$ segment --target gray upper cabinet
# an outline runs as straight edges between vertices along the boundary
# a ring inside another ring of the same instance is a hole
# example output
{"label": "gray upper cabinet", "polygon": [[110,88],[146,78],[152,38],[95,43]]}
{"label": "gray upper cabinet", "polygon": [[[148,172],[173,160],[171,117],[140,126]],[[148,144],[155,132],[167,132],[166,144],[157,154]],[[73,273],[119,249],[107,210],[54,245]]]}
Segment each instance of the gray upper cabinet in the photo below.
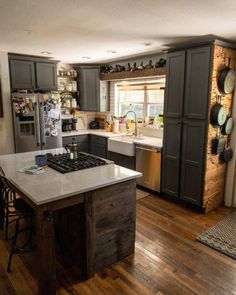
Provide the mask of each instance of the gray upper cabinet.
{"label": "gray upper cabinet", "polygon": [[109,89],[109,81],[100,81],[100,68],[93,66],[79,66],[74,68],[79,72],[78,82],[79,98],[79,104],[82,111],[106,112],[110,110]]}
{"label": "gray upper cabinet", "polygon": [[21,60],[10,60],[10,67],[11,85],[12,89],[35,89],[36,86],[35,81],[36,81],[35,76],[35,68],[34,63],[33,61]]}
{"label": "gray upper cabinet", "polygon": [[80,106],[82,111],[100,111],[100,69],[98,68],[79,68],[79,77],[78,81],[79,87],[79,100]]}
{"label": "gray upper cabinet", "polygon": [[167,71],[166,82],[165,95],[164,112],[166,117],[182,118],[183,101],[184,93],[185,70],[185,51],[180,51],[178,52],[170,53],[167,57]]}
{"label": "gray upper cabinet", "polygon": [[57,90],[57,73],[56,64],[52,63],[44,62],[36,62],[36,70],[37,84],[37,88],[43,90]]}
{"label": "gray upper cabinet", "polygon": [[12,90],[18,89],[35,90],[44,90],[46,91],[57,90],[57,70],[56,65],[58,61],[45,60],[28,56],[24,56],[10,55],[9,53],[9,61],[11,82],[11,86]]}
{"label": "gray upper cabinet", "polygon": [[187,50],[186,74],[185,91],[185,98],[184,117],[191,119],[206,119],[207,115],[209,91],[209,83],[211,56],[211,46],[196,48]]}

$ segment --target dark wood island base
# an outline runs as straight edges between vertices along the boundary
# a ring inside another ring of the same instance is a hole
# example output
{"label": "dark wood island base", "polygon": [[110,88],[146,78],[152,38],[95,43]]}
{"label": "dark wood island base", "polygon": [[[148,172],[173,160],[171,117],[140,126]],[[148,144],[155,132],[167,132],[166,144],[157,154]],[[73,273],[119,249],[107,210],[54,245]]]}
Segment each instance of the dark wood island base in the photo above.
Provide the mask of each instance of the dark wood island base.
{"label": "dark wood island base", "polygon": [[130,180],[78,195],[44,205],[35,206],[38,262],[39,295],[56,295],[56,273],[55,240],[55,236],[59,241],[62,251],[69,261],[81,267],[83,279],[86,279],[92,276],[97,272],[102,270],[106,267],[134,253],[135,237],[136,205],[136,180]]}

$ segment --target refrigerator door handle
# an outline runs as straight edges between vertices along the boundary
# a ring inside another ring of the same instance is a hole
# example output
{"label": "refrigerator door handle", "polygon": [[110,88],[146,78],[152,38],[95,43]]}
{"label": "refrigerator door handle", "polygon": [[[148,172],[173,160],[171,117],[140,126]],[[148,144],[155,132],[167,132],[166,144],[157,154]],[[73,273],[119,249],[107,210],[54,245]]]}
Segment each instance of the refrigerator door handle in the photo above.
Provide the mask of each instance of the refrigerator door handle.
{"label": "refrigerator door handle", "polygon": [[40,102],[40,118],[41,134],[41,141],[42,147],[46,145],[45,127],[44,114],[44,112],[42,104]]}
{"label": "refrigerator door handle", "polygon": [[35,127],[36,134],[37,146],[40,146],[41,144],[40,128],[40,124],[39,113],[38,104],[35,104],[35,119],[36,129]]}

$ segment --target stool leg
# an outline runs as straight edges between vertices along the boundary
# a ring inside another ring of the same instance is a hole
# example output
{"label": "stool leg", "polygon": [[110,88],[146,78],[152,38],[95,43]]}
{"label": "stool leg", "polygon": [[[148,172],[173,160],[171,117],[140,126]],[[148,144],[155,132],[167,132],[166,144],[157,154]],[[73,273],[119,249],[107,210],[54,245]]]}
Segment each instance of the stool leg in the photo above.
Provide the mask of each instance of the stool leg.
{"label": "stool leg", "polygon": [[4,190],[2,189],[0,189],[0,229],[3,229],[4,227],[4,213],[5,215],[4,208]]}
{"label": "stool leg", "polygon": [[12,240],[12,247],[9,257],[7,269],[7,272],[10,272],[11,270],[11,264],[13,256],[16,252],[16,247],[17,239],[19,230],[19,226],[20,216],[16,221],[15,233]]}
{"label": "stool leg", "polygon": [[6,190],[5,197],[5,207],[6,205],[5,214],[4,228],[5,236],[5,240],[8,240],[8,233],[9,217],[9,210],[8,212],[9,208],[8,209],[9,202],[9,198],[10,190]]}

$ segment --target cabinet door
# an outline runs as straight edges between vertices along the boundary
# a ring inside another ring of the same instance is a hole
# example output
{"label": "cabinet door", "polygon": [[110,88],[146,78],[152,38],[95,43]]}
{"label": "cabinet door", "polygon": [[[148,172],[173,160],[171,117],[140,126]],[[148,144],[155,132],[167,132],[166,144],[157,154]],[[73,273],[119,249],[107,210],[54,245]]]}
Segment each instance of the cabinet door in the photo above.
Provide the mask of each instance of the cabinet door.
{"label": "cabinet door", "polygon": [[180,198],[193,204],[201,206],[201,198],[202,194],[203,178],[205,158],[205,145],[206,121],[189,120],[184,122],[183,133],[182,150],[181,173],[181,187]]}
{"label": "cabinet door", "polygon": [[35,67],[34,62],[30,61],[22,60],[10,60],[10,66],[11,84],[11,88],[14,89],[35,89],[36,85],[35,84]]}
{"label": "cabinet door", "polygon": [[94,143],[95,144],[90,144],[90,148],[89,150],[91,154],[104,158],[107,158],[107,150],[106,146],[100,144]]}
{"label": "cabinet door", "polygon": [[180,167],[180,156],[181,134],[181,120],[172,118],[165,118],[164,125],[163,149],[163,154],[162,177],[162,191],[167,194],[172,196],[179,197],[179,189]]}
{"label": "cabinet door", "polygon": [[187,66],[186,69],[185,92],[185,99],[184,116],[189,119],[206,119],[208,114],[207,112],[208,108],[209,88],[210,66],[211,60],[211,45],[206,47],[196,48],[187,50],[187,58],[186,62]]}
{"label": "cabinet door", "polygon": [[41,90],[57,90],[57,78],[56,65],[55,63],[37,62],[36,61],[36,66],[37,84],[37,88]]}
{"label": "cabinet door", "polygon": [[183,106],[184,91],[185,67],[185,51],[181,51],[177,52],[171,53],[167,55],[167,68],[166,83],[165,94],[164,113],[165,117],[179,118],[182,116]]}
{"label": "cabinet door", "polygon": [[100,79],[99,74],[100,76],[100,70],[97,68],[94,68],[90,69],[80,69],[79,72],[79,98],[80,106],[82,111],[100,111]]}
{"label": "cabinet door", "polygon": [[123,167],[134,170],[135,168],[135,157],[123,155],[121,154],[109,151],[107,151],[107,158],[110,160],[115,162],[115,164],[116,164]]}

